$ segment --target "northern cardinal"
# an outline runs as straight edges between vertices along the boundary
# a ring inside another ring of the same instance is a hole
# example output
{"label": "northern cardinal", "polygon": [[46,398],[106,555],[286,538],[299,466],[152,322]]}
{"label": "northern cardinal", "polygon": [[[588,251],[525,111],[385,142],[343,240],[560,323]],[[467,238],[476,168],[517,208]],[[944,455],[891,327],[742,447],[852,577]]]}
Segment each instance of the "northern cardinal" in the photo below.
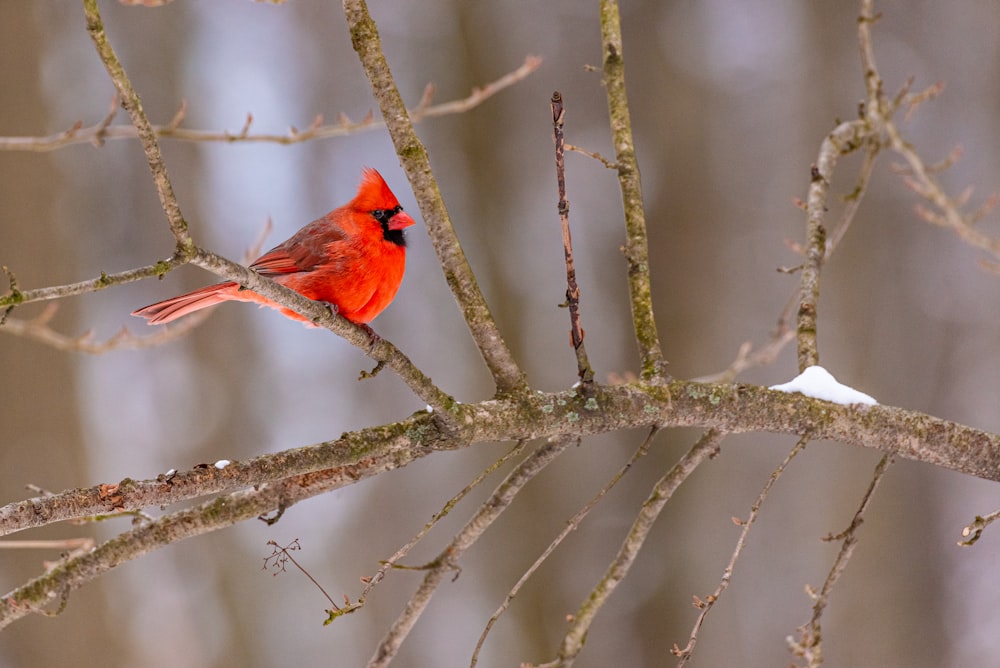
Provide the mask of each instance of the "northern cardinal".
{"label": "northern cardinal", "polygon": [[[405,244],[404,229],[415,222],[402,208],[381,175],[375,169],[365,168],[357,195],[350,202],[301,228],[297,233],[253,262],[250,269],[300,293],[309,299],[330,303],[342,316],[364,327],[387,307],[398,291],[405,269]],[[210,286],[138,309],[131,314],[148,319],[150,325],[166,323],[198,310],[226,301],[252,302],[280,310],[286,317],[311,324],[306,318],[230,280]]]}

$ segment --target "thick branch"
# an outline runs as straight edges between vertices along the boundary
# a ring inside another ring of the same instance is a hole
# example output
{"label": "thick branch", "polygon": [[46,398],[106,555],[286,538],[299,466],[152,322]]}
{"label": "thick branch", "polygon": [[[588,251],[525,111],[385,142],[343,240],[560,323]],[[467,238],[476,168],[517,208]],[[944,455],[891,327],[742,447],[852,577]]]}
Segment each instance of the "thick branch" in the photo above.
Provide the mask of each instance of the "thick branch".
{"label": "thick branch", "polygon": [[557,436],[583,436],[651,425],[713,428],[730,433],[764,432],[797,435],[809,433],[817,440],[825,439],[868,448],[1000,482],[1000,436],[916,412],[886,406],[850,407],[745,384],[708,384],[675,380],[666,386],[642,383],[595,387],[595,396],[584,398],[572,390],[454,406],[455,424],[442,424],[434,413],[420,413],[397,423],[345,434],[340,439],[232,463],[223,470],[203,469],[178,474],[171,486],[160,480],[120,482],[118,499],[103,498],[99,487],[21,501],[0,508],[0,536],[66,519],[176,502],[281,479],[308,472],[356,464],[368,458],[406,453],[415,449],[450,450],[478,443]]}
{"label": "thick branch", "polygon": [[362,467],[347,466],[333,470],[298,476],[277,483],[222,496],[190,509],[167,515],[121,534],[84,554],[68,557],[44,574],[9,593],[0,600],[0,630],[33,612],[39,612],[54,600],[61,600],[60,608],[65,605],[70,593],[121,564],[140,557],[164,546],[256,518],[273,511],[280,513],[298,501],[350,484],[358,480],[409,463],[398,452],[383,457],[365,461]]}
{"label": "thick branch", "polygon": [[600,9],[603,56],[603,81],[606,89],[616,164],[623,201],[626,229],[625,255],[627,263],[634,331],[641,355],[641,377],[645,380],[667,379],[666,365],[660,345],[652,305],[648,244],[640,177],[631,126],[631,122],[625,86],[624,67],[619,9],[616,0],[602,0]]}
{"label": "thick branch", "polygon": [[502,337],[477,283],[459,242],[440,192],[431,172],[427,151],[417,136],[383,53],[377,27],[370,15],[365,0],[344,0],[344,8],[354,47],[368,78],[403,168],[407,173],[433,245],[444,270],[446,279],[462,311],[471,333],[493,376],[500,394],[527,391],[526,379]]}

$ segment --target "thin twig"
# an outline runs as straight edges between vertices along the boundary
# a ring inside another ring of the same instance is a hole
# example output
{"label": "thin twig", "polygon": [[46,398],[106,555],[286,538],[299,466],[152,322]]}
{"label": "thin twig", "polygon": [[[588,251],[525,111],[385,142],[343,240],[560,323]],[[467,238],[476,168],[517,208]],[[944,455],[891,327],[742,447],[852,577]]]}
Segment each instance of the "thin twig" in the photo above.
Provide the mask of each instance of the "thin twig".
{"label": "thin twig", "polygon": [[565,146],[565,150],[581,154],[591,158],[603,164],[606,169],[618,170],[618,165],[609,160],[597,152],[592,152],[575,145],[566,142]]}
{"label": "thin twig", "polygon": [[629,571],[660,512],[676,490],[705,459],[717,452],[725,432],[710,428],[679,461],[655,485],[640,510],[618,552],[601,579],[573,617],[559,649],[556,660],[543,666],[557,666],[564,668],[571,666],[582,648],[589,629],[597,614]]}
{"label": "thin twig", "polygon": [[772,473],[753,504],[746,520],[732,519],[742,528],[734,550],[715,591],[704,599],[694,596],[694,603],[701,611],[694,624],[687,645],[682,649],[675,644],[671,652],[680,658],[677,664],[678,668],[684,667],[691,658],[697,642],[699,632],[708,614],[728,587],[735,569],[735,565],[745,546],[747,537],[752,526],[755,522],[771,489],[793,458],[803,450],[812,438],[807,434],[801,437],[790,452]]}
{"label": "thin twig", "polygon": [[[124,327],[105,341],[94,341],[90,331],[74,338],[51,329],[48,324],[58,311],[58,304],[48,304],[40,314],[31,320],[9,319],[0,323],[0,331],[29,338],[63,351],[79,352],[96,355],[122,349],[139,349],[159,346],[185,336],[209,318],[214,309],[199,311],[171,326],[158,328],[151,335],[139,336]],[[244,254],[244,263],[248,264],[259,255],[262,247],[274,224],[269,217],[255,242]],[[97,281],[79,284],[92,286],[95,291],[135,279],[135,274],[129,272],[115,277],[104,275]],[[150,269],[158,268],[162,265],[153,265]],[[53,300],[60,295],[49,295]]]}
{"label": "thin twig", "polygon": [[548,440],[512,471],[436,559],[428,565],[429,569],[421,584],[408,602],[404,610],[386,633],[368,664],[369,668],[386,667],[397,654],[401,645],[429,603],[431,598],[446,574],[458,570],[458,560],[511,504],[515,497],[529,482],[570,445],[578,441],[574,438],[558,437]]}
{"label": "thin twig", "polygon": [[[179,127],[187,112],[187,103],[183,101],[173,118],[166,124],[150,126],[157,137],[183,141],[237,143],[273,143],[286,145],[345,136],[385,127],[384,122],[369,116],[359,121],[352,121],[341,113],[337,124],[323,124],[321,115],[304,131],[291,130],[285,134],[263,133],[250,133],[253,116],[248,114],[248,122],[237,132],[187,129]],[[49,136],[31,137],[0,137],[0,150],[46,152],[81,143],[101,144],[106,140],[137,138],[138,132],[133,125],[111,125],[117,108],[117,97],[110,116],[86,128],[79,121],[67,130]],[[543,59],[529,54],[521,66],[497,79],[473,90],[467,97],[431,106],[428,99],[422,98],[419,104],[408,111],[414,124],[428,118],[463,113],[480,105],[501,91],[524,79],[540,67]],[[426,90],[434,90],[429,83]]]}
{"label": "thin twig", "polygon": [[567,279],[566,302],[570,317],[570,341],[576,355],[579,379],[582,384],[581,391],[585,394],[589,394],[594,374],[589,362],[584,343],[584,331],[580,324],[579,304],[580,300],[580,290],[576,280],[576,275],[569,222],[569,202],[566,195],[565,160],[564,149],[564,130],[565,110],[561,93],[557,91],[552,94],[550,103],[555,141],[555,158],[558,192],[558,211],[560,219]]}
{"label": "thin twig", "polygon": [[846,569],[858,541],[857,532],[863,522],[864,515],[878,486],[883,479],[889,467],[895,460],[889,455],[884,455],[876,466],[872,479],[848,528],[836,536],[827,536],[823,540],[843,540],[841,548],[821,589],[818,593],[807,587],[807,591],[814,601],[812,616],[809,622],[798,629],[799,641],[788,639],[790,652],[805,659],[809,668],[816,668],[823,662],[822,651],[822,637],[820,620],[833,589]]}
{"label": "thin twig", "polygon": [[855,188],[844,198],[846,203],[838,222],[826,239],[826,247],[824,261],[828,261],[852,224],[868,189],[875,162],[881,146],[876,137],[870,137],[865,144],[865,150],[863,160],[858,172]]}
{"label": "thin twig", "polygon": [[1000,196],[994,194],[986,198],[978,208],[968,213],[962,211],[971,192],[967,190],[957,197],[949,196],[934,174],[953,163],[960,153],[953,150],[940,164],[927,165],[912,144],[905,140],[892,115],[900,107],[907,107],[906,117],[910,116],[918,105],[939,95],[943,88],[941,84],[935,84],[920,92],[911,94],[908,85],[891,101],[886,98],[875,61],[871,27],[878,17],[874,14],[873,0],[862,0],[858,26],[859,44],[868,95],[865,110],[866,119],[871,123],[880,123],[884,129],[887,145],[905,160],[907,166],[904,183],[931,205],[932,210],[919,205],[915,208],[919,216],[928,222],[951,230],[966,243],[990,253],[995,257],[1000,257],[1000,239],[992,237],[978,229],[975,224],[1000,204]]}
{"label": "thin twig", "polygon": [[524,585],[571,532],[576,530],[589,513],[619,481],[632,466],[636,462],[646,454],[660,428],[654,427],[626,463],[591,500],[567,521],[562,531],[554,538],[543,552],[524,573],[510,590],[502,603],[490,618],[478,640],[470,661],[470,666],[475,666],[478,661],[478,656],[489,633],[498,619],[508,608]]}
{"label": "thin twig", "polygon": [[174,326],[159,328],[151,335],[137,336],[124,327],[107,339],[95,342],[92,330],[76,337],[67,336],[47,326],[48,321],[53,317],[58,308],[58,304],[49,304],[39,316],[30,320],[25,320],[10,318],[0,327],[0,331],[29,338],[61,351],[76,352],[98,355],[113,351],[128,349],[141,349],[159,346],[185,336],[211,316],[211,310],[207,309],[191,315]]}
{"label": "thin twig", "polygon": [[991,524],[1000,518],[1000,508],[984,516],[977,516],[973,522],[963,528],[962,535],[967,540],[959,541],[957,545],[967,547],[976,543],[982,535],[983,531]]}
{"label": "thin twig", "polygon": [[527,446],[528,440],[521,440],[513,448],[483,471],[460,491],[445,503],[441,510],[436,513],[428,523],[390,557],[381,563],[383,564],[374,575],[366,579],[366,585],[355,607],[360,607],[364,605],[370,593],[385,577],[388,571],[396,566],[425,535],[445,517],[463,498],[480,484],[490,475],[509,460],[520,455]]}
{"label": "thin twig", "polygon": [[275,540],[269,540],[266,544],[273,547],[272,554],[264,558],[263,570],[274,569],[273,575],[286,572],[285,561],[290,561],[302,574],[306,576],[331,604],[331,609],[325,611],[332,615],[341,609],[314,576],[295,559],[291,552],[302,549],[298,537],[289,544],[281,547]]}
{"label": "thin twig", "polygon": [[158,263],[111,274],[102,273],[99,277],[75,283],[22,291],[16,290],[0,296],[0,308],[85,294],[105,289],[112,286],[125,284],[147,278],[162,276],[171,270],[188,262],[184,257],[175,256]]}

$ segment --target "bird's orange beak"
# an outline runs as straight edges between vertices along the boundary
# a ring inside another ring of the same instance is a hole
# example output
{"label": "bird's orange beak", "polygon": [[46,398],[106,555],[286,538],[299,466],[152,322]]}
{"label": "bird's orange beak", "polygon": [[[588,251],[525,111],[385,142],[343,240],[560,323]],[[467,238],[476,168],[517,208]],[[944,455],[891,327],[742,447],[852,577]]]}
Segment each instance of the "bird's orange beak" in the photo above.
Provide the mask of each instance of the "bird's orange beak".
{"label": "bird's orange beak", "polygon": [[401,210],[388,220],[388,230],[400,230],[415,224],[414,219],[404,211]]}

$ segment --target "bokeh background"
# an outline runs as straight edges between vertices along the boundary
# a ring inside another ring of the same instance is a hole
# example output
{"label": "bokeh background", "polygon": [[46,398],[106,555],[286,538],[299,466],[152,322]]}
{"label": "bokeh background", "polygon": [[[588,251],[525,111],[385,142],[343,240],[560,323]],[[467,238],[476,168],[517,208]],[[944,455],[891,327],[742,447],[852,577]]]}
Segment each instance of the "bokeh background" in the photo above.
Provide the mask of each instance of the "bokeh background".
{"label": "bokeh background", "polygon": [[[646,1],[622,3],[627,75],[647,209],[657,316],[672,374],[688,378],[723,370],[744,341],[765,342],[797,280],[774,270],[797,262],[784,242],[803,238],[804,218],[792,198],[804,196],[819,143],[838,119],[853,118],[863,94],[852,2]],[[186,339],[159,348],[89,357],[0,333],[0,502],[24,499],[28,482],[55,491],[319,442],[360,427],[398,420],[423,406],[390,372],[360,384],[356,375],[371,362],[338,338],[245,305],[227,305]],[[361,666],[420,579],[419,573],[393,573],[363,611],[323,628],[324,598],[300,573],[273,576],[262,568],[268,540],[302,543],[297,557],[335,598],[360,592],[360,582],[508,444],[488,444],[424,459],[408,468],[296,506],[273,528],[256,522],[178,544],[129,564],[75,593],[59,618],[31,617],[0,634],[0,666]],[[555,391],[575,381],[564,293],[548,98],[558,88],[567,102],[567,141],[611,156],[601,75],[584,69],[601,58],[596,3],[556,0],[484,3],[372,2],[390,64],[405,98],[415,104],[426,82],[435,82],[438,102],[459,98],[538,53],[546,62],[532,77],[464,115],[427,120],[418,126],[462,242],[505,337],[536,388]],[[839,379],[889,403],[997,431],[1000,279],[977,266],[982,254],[913,215],[914,200],[884,156],[855,225],[823,275],[821,307],[821,360]],[[278,6],[241,0],[179,1],[155,11],[102,1],[106,29],[154,122],[166,122],[187,99],[186,127],[238,131],[252,111],[255,131],[282,132],[343,113],[357,120],[375,108],[337,3],[297,0]],[[1000,652],[1000,536],[990,532],[972,549],[956,547],[961,526],[1000,503],[997,484],[901,461],[881,487],[861,532],[861,544],[824,618],[825,657],[834,666],[961,666],[994,664]],[[44,153],[0,152],[0,258],[26,289],[80,280],[164,259],[174,247],[137,141],[119,140]],[[727,439],[720,457],[703,465],[671,501],[629,577],[601,613],[577,665],[670,666],[669,646],[685,643],[696,614],[689,601],[714,590],[738,533],[730,518],[743,515],[794,439],[754,434]],[[848,525],[879,454],[838,444],[812,443],[775,486],[729,589],[702,631],[695,665],[787,665],[785,638],[810,617],[805,584],[820,585],[839,547],[819,539]],[[298,145],[162,143],[176,194],[199,243],[238,259],[272,217],[271,245],[352,196],[362,165],[380,168],[408,210],[418,212],[384,131]],[[891,92],[912,75],[918,88],[943,80],[946,92],[904,125],[908,138],[933,162],[962,144],[964,159],[941,177],[954,194],[974,184],[974,203],[1000,187],[1000,5],[984,0],[880,3],[875,35],[878,64]],[[463,561],[462,577],[443,586],[403,648],[399,666],[466,666],[476,638],[504,594],[581,504],[597,491],[640,442],[641,433],[622,433],[584,441],[550,466]],[[89,40],[78,3],[0,2],[0,136],[47,135],[105,115],[113,91]],[[670,431],[541,570],[488,638],[481,666],[550,659],[565,623],[606,566],[651,485],[697,437],[695,430]],[[627,308],[620,203],[614,174],[581,155],[568,156],[568,183],[588,351],[600,378],[637,370]],[[444,388],[467,403],[489,397],[492,389],[420,225],[410,231],[409,269],[398,299],[374,324]],[[182,268],[168,276],[64,301],[52,325],[61,332],[107,338],[124,326],[148,334],[130,310],[211,281],[199,268]],[[34,575],[54,553],[2,552],[0,586],[5,592]],[[468,500],[415,551],[411,564],[433,557],[475,507]],[[126,527],[123,520],[104,526],[53,526],[26,537],[110,536]],[[796,373],[791,347],[773,364],[741,379],[771,385]],[[859,159],[843,159],[834,189],[850,191]],[[12,314],[26,319],[42,310],[35,304]],[[982,227],[1000,235],[995,215]]]}

